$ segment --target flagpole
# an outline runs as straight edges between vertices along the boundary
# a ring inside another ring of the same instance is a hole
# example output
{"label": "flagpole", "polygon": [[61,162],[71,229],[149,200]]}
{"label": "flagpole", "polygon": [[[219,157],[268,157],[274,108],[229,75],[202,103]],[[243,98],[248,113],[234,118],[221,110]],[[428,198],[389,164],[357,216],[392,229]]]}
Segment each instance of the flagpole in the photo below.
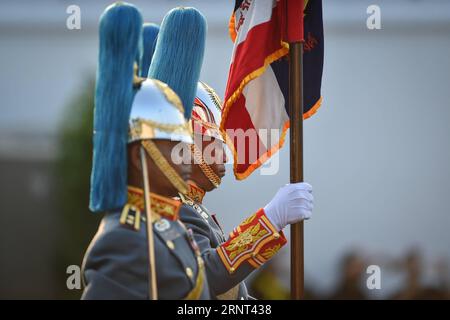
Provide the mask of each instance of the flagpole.
{"label": "flagpole", "polygon": [[[289,48],[289,74],[290,128],[290,183],[303,182],[303,87],[303,42],[291,42]],[[298,223],[291,225],[291,298],[296,300],[304,298],[304,232],[303,221]]]}

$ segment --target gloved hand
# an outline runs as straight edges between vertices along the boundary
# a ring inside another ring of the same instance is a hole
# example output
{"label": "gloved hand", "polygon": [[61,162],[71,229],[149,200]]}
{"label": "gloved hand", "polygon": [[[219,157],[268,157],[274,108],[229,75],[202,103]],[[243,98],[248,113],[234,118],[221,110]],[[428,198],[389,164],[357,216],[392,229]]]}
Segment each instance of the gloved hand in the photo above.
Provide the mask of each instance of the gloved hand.
{"label": "gloved hand", "polygon": [[287,184],[279,189],[274,198],[263,208],[267,217],[274,226],[276,228],[280,231],[289,224],[292,224],[310,218],[312,214],[313,204],[312,186],[307,183],[295,183],[291,184]]}

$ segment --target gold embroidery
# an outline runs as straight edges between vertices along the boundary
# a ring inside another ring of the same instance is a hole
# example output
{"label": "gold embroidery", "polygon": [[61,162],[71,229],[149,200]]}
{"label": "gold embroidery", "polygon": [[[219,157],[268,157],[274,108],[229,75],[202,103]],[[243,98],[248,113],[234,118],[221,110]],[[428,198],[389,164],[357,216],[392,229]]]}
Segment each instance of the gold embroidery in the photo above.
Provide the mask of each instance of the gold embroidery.
{"label": "gold embroidery", "polygon": [[[178,213],[180,205],[179,201],[152,193],[150,194],[151,204],[151,209],[154,217],[153,221],[160,216],[162,216],[170,220],[176,220],[178,217]],[[129,186],[128,189],[128,202],[127,206],[136,207],[140,212],[145,210],[143,190],[135,187]]]}
{"label": "gold embroidery", "polygon": [[261,228],[260,224],[256,224],[258,225],[253,226],[241,233],[235,238],[231,240],[230,245],[226,247],[226,250],[230,252],[228,257],[232,260],[238,255],[247,250],[247,246],[257,241],[269,232]]}
{"label": "gold embroidery", "polygon": [[203,199],[206,192],[198,186],[192,181],[189,181],[188,184],[188,191],[186,195],[187,197],[196,202],[201,204]]}
{"label": "gold embroidery", "polygon": [[262,251],[261,256],[265,258],[267,260],[271,259],[279,250],[281,247],[281,245],[279,244],[276,245],[267,249],[263,252]]}
{"label": "gold embroidery", "polygon": [[251,215],[251,216],[242,221],[243,222],[239,225],[243,226],[251,223],[256,217],[256,215]]}
{"label": "gold embroidery", "polygon": [[129,186],[128,187],[128,201],[127,199],[128,204],[129,204],[133,205],[141,210],[144,210],[145,207],[143,194],[143,190],[141,189]]}
{"label": "gold embroidery", "polygon": [[253,267],[256,268],[272,257],[287,241],[283,234],[277,232],[265,215],[264,210],[260,209],[257,213],[248,218],[236,228],[230,235],[228,241],[218,247],[216,250],[226,269],[232,274],[242,263],[246,262]]}
{"label": "gold embroidery", "polygon": [[260,264],[257,263],[256,260],[252,259],[249,259],[248,262],[252,267],[256,269],[260,267]]}
{"label": "gold embroidery", "polygon": [[164,216],[174,216],[176,212],[176,208],[175,208],[172,206],[167,205],[167,203],[161,203],[156,201],[152,201],[151,205],[152,209],[154,212]]}

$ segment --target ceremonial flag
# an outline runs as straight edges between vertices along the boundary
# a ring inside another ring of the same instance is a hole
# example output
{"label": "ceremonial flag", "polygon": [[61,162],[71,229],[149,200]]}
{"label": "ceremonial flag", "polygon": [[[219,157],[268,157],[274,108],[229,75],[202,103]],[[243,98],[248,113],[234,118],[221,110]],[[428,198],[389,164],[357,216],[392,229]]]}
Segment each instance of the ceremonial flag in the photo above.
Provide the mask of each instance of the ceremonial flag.
{"label": "ceremonial flag", "polygon": [[[289,124],[289,63],[288,58],[289,46],[286,36],[286,31],[293,27],[286,23],[286,0],[236,0],[234,12],[230,20],[229,31],[234,44],[225,96],[225,101],[222,116],[221,128],[234,155],[234,172],[237,179],[241,180],[247,177],[282,147]],[[322,100],[320,95],[323,64],[323,39],[322,0],[305,0],[304,21],[304,78],[304,111],[303,118],[307,119],[315,113],[320,106]]]}

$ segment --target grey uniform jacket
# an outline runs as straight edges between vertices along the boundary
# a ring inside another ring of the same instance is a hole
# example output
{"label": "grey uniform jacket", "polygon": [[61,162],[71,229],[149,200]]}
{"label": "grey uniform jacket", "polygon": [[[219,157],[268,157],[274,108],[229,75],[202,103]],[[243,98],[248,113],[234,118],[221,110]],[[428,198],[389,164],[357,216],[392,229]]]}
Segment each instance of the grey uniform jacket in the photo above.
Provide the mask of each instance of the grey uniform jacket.
{"label": "grey uniform jacket", "polygon": [[[101,223],[98,231],[91,243],[85,255],[83,263],[83,271],[85,286],[82,299],[149,299],[149,268],[146,224],[143,220],[138,231],[120,223],[121,212],[107,213]],[[210,298],[207,280],[200,260],[195,252],[195,244],[190,233],[179,221],[173,221],[163,218],[153,224],[154,228],[154,242],[158,295],[158,299],[184,299],[190,294],[190,298],[206,299]]]}
{"label": "grey uniform jacket", "polygon": [[212,299],[254,299],[248,295],[247,289],[243,280],[255,269],[247,264],[243,264],[231,275],[223,264],[215,248],[226,241],[223,231],[203,205],[184,199],[183,204],[179,212],[180,220],[189,228],[193,231],[195,240],[200,248],[205,265],[206,274],[211,292]]}

